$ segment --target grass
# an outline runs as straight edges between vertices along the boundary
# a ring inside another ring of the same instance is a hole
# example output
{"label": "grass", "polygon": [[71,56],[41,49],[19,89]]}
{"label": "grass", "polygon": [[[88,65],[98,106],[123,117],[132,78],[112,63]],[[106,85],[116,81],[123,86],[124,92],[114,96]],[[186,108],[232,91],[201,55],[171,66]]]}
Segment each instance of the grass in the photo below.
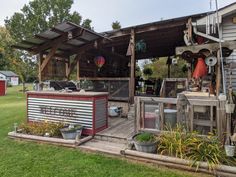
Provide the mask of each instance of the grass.
{"label": "grass", "polygon": [[7,133],[13,130],[13,125],[15,122],[20,123],[26,121],[26,95],[18,91],[21,87],[13,87],[8,89],[7,96],[0,97],[0,176],[3,177],[70,177],[78,176],[85,177],[134,177],[148,177],[156,176],[167,177],[171,177],[198,176],[199,174],[188,173],[169,169],[150,166],[139,164],[131,163],[125,160],[118,159],[101,155],[85,153],[78,150],[42,144],[11,140],[7,137]]}

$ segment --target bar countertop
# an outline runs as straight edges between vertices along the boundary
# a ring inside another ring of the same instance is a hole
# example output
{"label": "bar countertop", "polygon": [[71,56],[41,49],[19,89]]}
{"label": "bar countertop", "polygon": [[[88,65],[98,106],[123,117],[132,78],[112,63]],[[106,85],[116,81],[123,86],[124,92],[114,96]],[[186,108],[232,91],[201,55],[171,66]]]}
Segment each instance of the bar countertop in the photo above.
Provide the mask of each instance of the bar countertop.
{"label": "bar countertop", "polygon": [[98,92],[82,91],[75,92],[61,91],[28,91],[27,94],[30,95],[57,95],[70,96],[74,96],[89,97],[103,96],[107,96],[108,94],[108,92]]}

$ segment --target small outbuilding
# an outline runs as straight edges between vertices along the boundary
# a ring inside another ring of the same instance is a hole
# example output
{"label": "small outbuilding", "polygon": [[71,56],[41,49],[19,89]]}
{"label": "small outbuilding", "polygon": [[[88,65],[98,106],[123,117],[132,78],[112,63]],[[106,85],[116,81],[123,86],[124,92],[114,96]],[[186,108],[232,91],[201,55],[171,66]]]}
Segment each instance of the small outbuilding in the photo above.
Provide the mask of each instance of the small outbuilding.
{"label": "small outbuilding", "polygon": [[13,72],[11,71],[0,71],[0,78],[5,79],[9,85],[10,84],[14,86],[17,85],[19,85],[19,76]]}

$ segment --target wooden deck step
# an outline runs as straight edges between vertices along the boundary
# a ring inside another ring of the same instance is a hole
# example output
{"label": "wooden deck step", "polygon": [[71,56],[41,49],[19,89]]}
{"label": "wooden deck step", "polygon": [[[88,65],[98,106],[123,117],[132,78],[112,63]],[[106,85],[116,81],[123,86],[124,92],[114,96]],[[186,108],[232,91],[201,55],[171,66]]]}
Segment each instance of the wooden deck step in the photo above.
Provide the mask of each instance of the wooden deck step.
{"label": "wooden deck step", "polygon": [[90,140],[90,141],[85,143],[85,144],[80,145],[78,148],[80,148],[86,150],[97,152],[107,153],[109,154],[116,155],[120,155],[120,151],[126,148],[127,146],[125,144],[112,142],[98,140],[96,139],[92,139],[94,140]]}
{"label": "wooden deck step", "polygon": [[110,142],[119,143],[123,144],[127,144],[127,138],[118,137],[109,135],[96,134],[94,137],[95,140],[105,141]]}
{"label": "wooden deck step", "polygon": [[116,118],[114,118],[110,120],[109,128],[97,133],[94,138],[98,140],[113,142],[127,144],[127,138],[131,137],[134,133],[134,120],[132,119]]}

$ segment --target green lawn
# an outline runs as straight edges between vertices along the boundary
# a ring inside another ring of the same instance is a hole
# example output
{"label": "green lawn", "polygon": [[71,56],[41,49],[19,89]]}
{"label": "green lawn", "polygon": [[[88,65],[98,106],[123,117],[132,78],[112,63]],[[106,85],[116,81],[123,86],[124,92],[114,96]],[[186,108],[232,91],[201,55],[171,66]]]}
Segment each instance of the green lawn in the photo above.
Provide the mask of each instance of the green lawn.
{"label": "green lawn", "polygon": [[132,163],[127,161],[109,157],[81,152],[78,150],[41,144],[10,140],[7,136],[7,133],[13,130],[13,125],[15,122],[19,123],[26,120],[26,99],[25,95],[19,92],[20,87],[13,87],[8,89],[7,96],[0,97],[0,177],[28,177],[32,176],[37,177],[67,177],[71,176],[92,177],[104,177],[108,176],[111,177],[115,176],[120,177],[124,176],[127,177],[139,177],[143,176],[148,177],[155,176],[168,177],[193,176],[197,176],[200,174],[192,174],[169,169],[165,168],[161,168]]}

